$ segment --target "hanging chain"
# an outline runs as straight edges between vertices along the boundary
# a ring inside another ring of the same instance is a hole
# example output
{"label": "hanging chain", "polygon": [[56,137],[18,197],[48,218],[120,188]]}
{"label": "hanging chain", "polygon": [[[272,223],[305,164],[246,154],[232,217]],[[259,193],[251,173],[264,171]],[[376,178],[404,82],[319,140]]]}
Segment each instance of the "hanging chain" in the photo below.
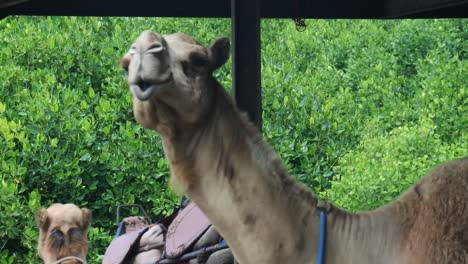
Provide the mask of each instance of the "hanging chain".
{"label": "hanging chain", "polygon": [[295,19],[294,17],[294,22],[296,26],[296,30],[299,32],[304,32],[307,28],[307,26],[305,22],[305,19],[297,17]]}
{"label": "hanging chain", "polygon": [[305,19],[300,17],[299,1],[301,0],[295,0],[295,15],[294,22],[296,26],[296,30],[299,32],[302,32],[306,30],[307,26],[305,22]]}

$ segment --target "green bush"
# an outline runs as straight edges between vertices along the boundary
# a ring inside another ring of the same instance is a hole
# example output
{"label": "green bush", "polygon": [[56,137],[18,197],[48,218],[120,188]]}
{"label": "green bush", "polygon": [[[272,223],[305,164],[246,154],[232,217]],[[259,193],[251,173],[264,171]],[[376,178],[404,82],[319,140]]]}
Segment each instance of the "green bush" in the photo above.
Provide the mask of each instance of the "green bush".
{"label": "green bush", "polygon": [[[466,20],[401,20],[393,21],[307,20],[308,30],[298,33],[290,20],[262,20],[262,85],[264,128],[265,139],[273,145],[285,162],[293,175],[338,204],[353,210],[372,208],[395,198],[400,192],[431,167],[444,160],[468,155],[468,120],[466,42]],[[93,210],[94,220],[89,233],[90,245],[89,263],[99,263],[115,231],[114,222],[116,205],[140,202],[154,219],[169,214],[180,200],[167,186],[169,171],[158,136],[153,132],[142,129],[133,119],[130,94],[117,63],[141,30],[150,29],[165,33],[186,32],[207,46],[217,36],[230,36],[230,21],[225,19],[9,17],[0,21],[0,182],[0,219],[4,226],[0,240],[0,263],[37,263],[36,249],[37,235],[34,219],[35,210],[57,202],[71,202]],[[231,88],[230,62],[214,74],[227,89]]]}
{"label": "green bush", "polygon": [[[167,182],[169,171],[158,136],[141,128],[134,120],[131,108],[131,97],[125,84],[123,71],[117,66],[120,58],[128,49],[131,43],[141,31],[148,29],[171,32],[176,28],[194,35],[207,45],[216,35],[227,35],[229,27],[225,20],[211,22],[201,19],[188,19],[181,21],[174,19],[83,18],[31,17],[11,17],[0,21],[0,77],[2,85],[0,92],[0,118],[1,126],[0,149],[8,150],[0,153],[1,167],[1,178],[7,191],[1,193],[5,209],[1,214],[6,231],[5,242],[9,253],[3,253],[6,259],[13,257],[15,263],[39,261],[35,258],[37,234],[34,221],[34,213],[40,206],[47,206],[56,202],[72,202],[93,211],[93,226],[90,231],[90,262],[98,263],[115,230],[114,222],[116,205],[122,204],[141,203],[154,218],[170,214],[178,202],[177,196],[168,189]],[[34,207],[28,207],[32,194],[40,194],[40,205],[37,201]],[[229,66],[216,74],[224,80]]]}
{"label": "green bush", "polygon": [[[351,151],[342,157],[335,168],[337,176],[333,182],[332,187],[323,193],[325,198],[334,202],[339,206],[353,211],[374,209],[387,203],[399,196],[402,191],[408,188],[431,169],[437,165],[454,157],[461,157],[466,155],[466,146],[444,142],[436,132],[436,127],[432,120],[424,118],[414,125],[395,128],[390,132],[383,135],[370,131],[364,137],[356,150]],[[373,126],[379,126],[376,122]]]}
{"label": "green bush", "polygon": [[[466,59],[466,20],[388,20],[384,21],[310,20],[308,30],[302,33],[295,32],[293,23],[286,21],[273,21],[267,20],[263,22],[262,51],[264,130],[265,137],[274,144],[294,176],[320,191],[330,188],[330,181],[337,173],[335,167],[348,152],[357,148],[365,135],[369,132],[386,135],[396,128],[411,126],[422,117],[432,119],[436,127],[435,131],[444,141],[467,149],[459,155],[468,155],[467,125],[468,106],[466,91],[467,64]],[[427,153],[413,152],[412,156],[421,156]],[[370,129],[369,123],[379,123]]]}

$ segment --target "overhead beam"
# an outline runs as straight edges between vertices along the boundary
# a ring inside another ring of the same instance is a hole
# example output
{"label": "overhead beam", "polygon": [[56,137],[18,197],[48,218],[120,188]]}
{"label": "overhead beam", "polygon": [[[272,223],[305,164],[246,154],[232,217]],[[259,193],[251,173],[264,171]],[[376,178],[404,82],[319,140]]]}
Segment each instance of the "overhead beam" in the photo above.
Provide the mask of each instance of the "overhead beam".
{"label": "overhead beam", "polygon": [[419,18],[441,17],[462,18],[466,18],[468,10],[468,1],[464,0],[429,0],[419,1],[397,0],[386,0],[385,7],[386,17],[396,17]]}
{"label": "overhead beam", "polygon": [[261,65],[260,24],[260,0],[231,0],[232,38],[232,77],[233,93],[236,104],[242,110],[247,112],[249,117],[257,126],[261,131],[262,122],[261,85]]}
{"label": "overhead beam", "polygon": [[[150,0],[134,0],[130,2],[125,0],[41,0],[0,0],[0,16],[13,15],[68,16],[91,16],[166,17],[230,17],[232,13],[230,6],[233,0],[182,0],[172,1]],[[379,1],[371,0],[335,0],[321,1],[299,0],[257,0],[248,6],[253,6],[260,1],[260,18],[293,18],[297,17],[306,18],[378,18],[401,17],[467,17],[466,11],[468,6],[468,0],[383,0]]]}

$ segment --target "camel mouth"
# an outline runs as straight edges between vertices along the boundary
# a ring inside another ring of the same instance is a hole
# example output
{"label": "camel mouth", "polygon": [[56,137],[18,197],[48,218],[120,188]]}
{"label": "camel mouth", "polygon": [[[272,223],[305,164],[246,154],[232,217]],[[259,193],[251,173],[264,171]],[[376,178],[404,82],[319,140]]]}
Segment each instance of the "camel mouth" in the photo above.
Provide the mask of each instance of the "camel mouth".
{"label": "camel mouth", "polygon": [[165,85],[171,82],[172,80],[172,73],[167,79],[155,83],[151,83],[143,81],[139,81],[138,83],[130,85],[131,89],[138,100],[142,101],[146,101],[150,99],[155,93],[161,89],[161,86]]}

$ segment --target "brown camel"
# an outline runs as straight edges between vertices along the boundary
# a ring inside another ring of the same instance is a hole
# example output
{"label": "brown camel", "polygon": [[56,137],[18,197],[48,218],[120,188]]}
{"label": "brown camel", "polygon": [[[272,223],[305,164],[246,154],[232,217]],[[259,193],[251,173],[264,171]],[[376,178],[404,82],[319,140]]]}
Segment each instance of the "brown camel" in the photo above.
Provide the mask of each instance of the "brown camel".
{"label": "brown camel", "polygon": [[56,203],[45,209],[41,209],[37,212],[36,219],[37,225],[39,229],[39,238],[38,249],[39,255],[45,264],[82,264],[86,263],[86,258],[88,251],[88,244],[87,233],[91,218],[91,211],[85,208],[81,209],[77,206],[73,204],[64,204]]}
{"label": "brown camel", "polygon": [[[284,166],[270,146],[264,142],[260,133],[236,107],[231,99],[211,73],[225,63],[229,56],[229,41],[225,38],[216,39],[208,48],[200,45],[189,36],[182,34],[163,35],[146,30],[141,34],[121,61],[121,66],[128,72],[127,81],[133,96],[133,109],[136,120],[144,127],[154,130],[160,134],[166,156],[170,165],[172,186],[192,199],[204,212],[229,244],[236,258],[242,264],[301,263],[316,263],[319,231],[319,219],[318,200],[308,189],[288,175]],[[419,264],[468,263],[468,158],[448,162],[436,168],[394,202],[372,212],[350,213],[325,202],[327,220],[326,263],[346,263],[373,264],[378,263]]]}

